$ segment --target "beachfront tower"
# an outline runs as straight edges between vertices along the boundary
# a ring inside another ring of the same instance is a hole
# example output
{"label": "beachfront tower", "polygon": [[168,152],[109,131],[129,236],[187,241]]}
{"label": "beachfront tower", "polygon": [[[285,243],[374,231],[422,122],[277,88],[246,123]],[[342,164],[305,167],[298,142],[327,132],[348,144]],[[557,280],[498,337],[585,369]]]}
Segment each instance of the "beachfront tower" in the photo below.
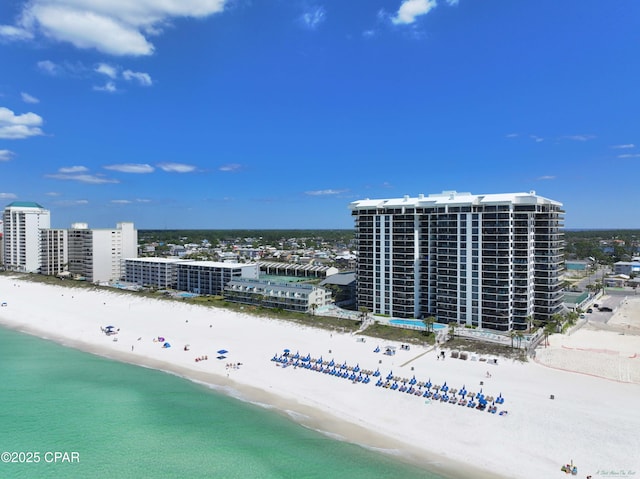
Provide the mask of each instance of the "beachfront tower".
{"label": "beachfront tower", "polygon": [[5,269],[23,272],[39,272],[41,264],[41,248],[40,241],[42,228],[50,228],[50,211],[39,204],[34,202],[15,201],[6,206],[3,213],[3,257]]}
{"label": "beachfront tower", "polygon": [[117,223],[116,229],[90,229],[86,223],[74,223],[68,231],[68,272],[76,277],[81,277],[91,282],[107,282],[123,279],[125,274],[125,258],[137,258],[137,231],[131,222]]}
{"label": "beachfront tower", "polygon": [[355,201],[349,206],[354,217],[358,252],[356,268],[358,306],[374,313],[401,318],[420,318],[435,316],[440,323],[454,323],[502,331],[525,330],[529,320],[547,321],[562,309],[561,275],[563,266],[563,212],[561,203],[536,195],[533,191],[526,193],[477,195],[449,191],[427,196]]}

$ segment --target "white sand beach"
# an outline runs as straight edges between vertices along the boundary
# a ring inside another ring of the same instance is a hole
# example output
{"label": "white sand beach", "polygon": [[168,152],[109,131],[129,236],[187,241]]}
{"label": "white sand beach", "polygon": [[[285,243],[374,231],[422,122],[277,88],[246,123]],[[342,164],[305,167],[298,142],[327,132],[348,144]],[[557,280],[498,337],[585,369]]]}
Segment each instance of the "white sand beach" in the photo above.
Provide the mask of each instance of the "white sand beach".
{"label": "white sand beach", "polygon": [[[46,285],[0,275],[1,324],[97,354],[169,371],[219,387],[227,393],[288,412],[295,420],[346,440],[397,454],[442,473],[458,477],[549,478],[565,476],[560,467],[571,461],[579,468],[578,477],[619,477],[640,474],[640,407],[640,336],[585,327],[570,336],[553,335],[550,347],[537,349],[536,360],[525,363],[501,360],[494,366],[486,362],[454,359],[437,360],[435,351],[415,346],[403,351],[398,343],[395,357],[373,352],[389,344],[367,336],[363,343],[357,335],[333,333],[274,320],[174,301],[155,300],[115,292]],[[374,386],[376,377],[368,385],[309,370],[282,366],[270,359],[286,350],[374,371],[378,368],[384,378],[391,370],[395,376],[446,385],[506,398],[497,411],[508,410],[508,415],[493,414]],[[629,299],[618,312],[627,322],[640,321],[640,303]],[[101,328],[113,324],[119,333],[108,337]]]}

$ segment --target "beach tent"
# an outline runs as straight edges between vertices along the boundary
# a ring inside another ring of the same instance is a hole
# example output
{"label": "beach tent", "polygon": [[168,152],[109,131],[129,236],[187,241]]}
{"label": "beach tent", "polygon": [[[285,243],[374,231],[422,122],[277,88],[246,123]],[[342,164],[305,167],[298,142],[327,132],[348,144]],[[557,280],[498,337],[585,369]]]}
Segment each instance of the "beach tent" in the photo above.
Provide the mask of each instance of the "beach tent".
{"label": "beach tent", "polygon": [[219,355],[223,355],[227,353],[228,353],[228,351],[224,349],[220,349],[222,350],[218,350],[217,352]]}
{"label": "beach tent", "polygon": [[170,343],[166,342],[163,344],[163,348],[169,348],[171,347]]}

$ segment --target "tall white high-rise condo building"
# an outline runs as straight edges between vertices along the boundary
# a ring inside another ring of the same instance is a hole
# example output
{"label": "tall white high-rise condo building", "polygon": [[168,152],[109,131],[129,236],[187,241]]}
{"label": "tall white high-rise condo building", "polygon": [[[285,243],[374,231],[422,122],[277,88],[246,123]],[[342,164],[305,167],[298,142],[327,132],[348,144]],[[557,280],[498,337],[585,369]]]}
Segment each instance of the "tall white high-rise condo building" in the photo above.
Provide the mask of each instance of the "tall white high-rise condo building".
{"label": "tall white high-rise condo building", "polygon": [[74,223],[68,231],[68,272],[77,277],[82,277],[91,282],[104,282],[123,279],[125,274],[124,258],[137,258],[137,232],[134,228],[134,224],[130,222],[117,223],[116,229],[89,229],[87,223]]}
{"label": "tall white high-rise condo building", "polygon": [[561,276],[563,268],[563,212],[561,203],[529,193],[475,195],[451,191],[427,196],[355,201],[349,206],[354,217],[358,252],[356,271],[358,306],[372,312],[402,318],[420,318],[435,316],[439,322],[473,326],[503,331],[524,330],[530,320],[548,321],[552,315],[562,310]]}
{"label": "tall white high-rise condo building", "polygon": [[3,258],[5,268],[16,271],[25,272],[38,272],[41,265],[40,233],[43,228],[50,228],[50,212],[38,203],[15,201],[6,206],[3,213],[3,247],[4,251]]}

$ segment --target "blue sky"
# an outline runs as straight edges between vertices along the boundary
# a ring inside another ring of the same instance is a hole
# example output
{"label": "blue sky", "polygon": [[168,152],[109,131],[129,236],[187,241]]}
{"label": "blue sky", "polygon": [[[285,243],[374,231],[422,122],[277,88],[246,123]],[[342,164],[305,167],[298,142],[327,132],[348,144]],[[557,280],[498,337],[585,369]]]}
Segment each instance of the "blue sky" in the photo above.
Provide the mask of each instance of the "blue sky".
{"label": "blue sky", "polygon": [[640,3],[636,0],[593,1],[587,0],[50,0],[3,0],[0,4],[0,202],[37,201],[52,211],[52,227],[65,227],[80,220],[94,227],[111,227],[120,221],[135,221],[137,228],[353,228],[348,203],[359,199],[410,196],[454,190],[477,194],[530,191],[565,203],[567,228],[639,228],[635,174],[640,164]]}

